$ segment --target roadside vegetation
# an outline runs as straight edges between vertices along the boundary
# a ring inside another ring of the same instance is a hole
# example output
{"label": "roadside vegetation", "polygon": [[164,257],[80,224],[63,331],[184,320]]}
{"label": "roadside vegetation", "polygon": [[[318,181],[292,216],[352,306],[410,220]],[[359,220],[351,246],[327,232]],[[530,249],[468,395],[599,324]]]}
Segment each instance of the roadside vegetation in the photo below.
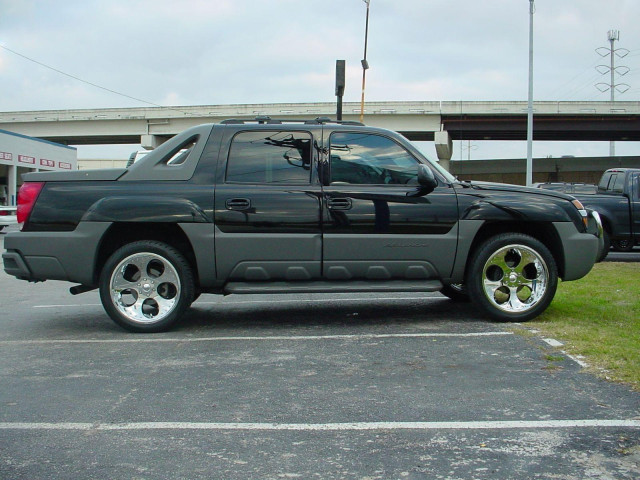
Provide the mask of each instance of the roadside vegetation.
{"label": "roadside vegetation", "polygon": [[625,382],[640,390],[640,266],[633,263],[599,263],[584,279],[559,284],[555,299],[545,313],[533,321],[529,322],[526,326],[539,330],[545,335],[561,341],[566,345],[562,348],[571,354],[583,356],[586,363],[598,374],[612,380]]}

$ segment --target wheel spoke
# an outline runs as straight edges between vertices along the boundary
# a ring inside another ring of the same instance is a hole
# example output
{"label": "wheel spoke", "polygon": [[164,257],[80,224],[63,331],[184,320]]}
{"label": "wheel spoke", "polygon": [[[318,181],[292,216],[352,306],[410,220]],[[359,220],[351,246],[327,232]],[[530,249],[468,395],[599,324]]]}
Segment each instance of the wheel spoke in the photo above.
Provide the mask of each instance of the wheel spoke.
{"label": "wheel spoke", "polygon": [[509,288],[510,293],[510,297],[508,303],[509,308],[515,311],[521,310],[527,305],[519,299],[517,292],[517,286]]}
{"label": "wheel spoke", "polygon": [[163,315],[170,311],[173,306],[176,302],[175,298],[170,299],[166,299],[159,295],[152,297],[158,305],[159,311],[158,315]]}
{"label": "wheel spoke", "polygon": [[112,280],[111,286],[112,290],[119,292],[128,289],[135,290],[139,290],[139,284],[134,282],[130,282],[126,280],[123,276],[119,274]]}
{"label": "wheel spoke", "polygon": [[509,270],[506,260],[506,252],[500,252],[499,254],[491,258],[485,267],[485,271],[489,266],[496,266],[500,268],[504,272]]}
{"label": "wheel spoke", "polygon": [[485,280],[484,284],[483,284],[486,295],[490,298],[493,298],[495,294],[496,290],[503,286],[502,282],[500,281],[489,281]]}

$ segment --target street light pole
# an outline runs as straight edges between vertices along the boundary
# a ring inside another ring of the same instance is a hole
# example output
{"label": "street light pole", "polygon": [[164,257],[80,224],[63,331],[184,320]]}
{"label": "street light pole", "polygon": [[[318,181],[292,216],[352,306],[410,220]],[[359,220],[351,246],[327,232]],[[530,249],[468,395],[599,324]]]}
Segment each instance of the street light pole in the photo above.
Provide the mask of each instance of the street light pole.
{"label": "street light pole", "polygon": [[[608,31],[608,39],[610,43],[610,96],[611,108],[612,110],[614,105],[615,99],[615,62],[614,57],[615,53],[614,42],[619,39],[619,32],[615,30]],[[614,158],[615,154],[615,141],[611,140],[610,143],[610,149],[609,156]]]}
{"label": "street light pole", "polygon": [[363,123],[364,119],[364,107],[365,93],[366,75],[366,71],[369,67],[367,60],[367,50],[368,34],[369,14],[370,0],[363,0],[366,4],[366,17],[365,32],[364,53],[364,57],[362,61],[361,61],[363,69],[362,82],[361,103],[360,114],[360,122]]}
{"label": "street light pole", "polygon": [[529,27],[529,69],[528,92],[528,103],[527,126],[527,153],[526,176],[526,185],[530,187],[533,183],[532,160],[533,121],[533,16],[535,9],[534,0],[529,0],[530,5],[529,14],[530,12]]}

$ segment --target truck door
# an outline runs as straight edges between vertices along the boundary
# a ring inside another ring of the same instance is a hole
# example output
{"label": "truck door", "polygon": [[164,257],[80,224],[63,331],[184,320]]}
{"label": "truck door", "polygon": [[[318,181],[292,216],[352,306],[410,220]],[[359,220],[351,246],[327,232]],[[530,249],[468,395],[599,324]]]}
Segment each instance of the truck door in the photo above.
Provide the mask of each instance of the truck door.
{"label": "truck door", "polygon": [[380,133],[334,131],[325,132],[324,145],[329,146],[328,159],[328,179],[324,179],[323,226],[323,276],[330,279],[411,279],[415,280],[446,277],[451,274],[457,243],[457,198],[452,187],[441,182],[433,192],[423,196],[415,195],[419,189],[417,178],[419,161],[397,141]]}
{"label": "truck door", "polygon": [[320,277],[322,248],[320,221],[320,206],[321,190],[316,170],[318,151],[311,132],[302,128],[268,125],[261,128],[254,125],[249,129],[241,125],[228,125],[223,139],[221,159],[218,168],[215,196],[216,262],[219,278],[238,281],[306,280]]}

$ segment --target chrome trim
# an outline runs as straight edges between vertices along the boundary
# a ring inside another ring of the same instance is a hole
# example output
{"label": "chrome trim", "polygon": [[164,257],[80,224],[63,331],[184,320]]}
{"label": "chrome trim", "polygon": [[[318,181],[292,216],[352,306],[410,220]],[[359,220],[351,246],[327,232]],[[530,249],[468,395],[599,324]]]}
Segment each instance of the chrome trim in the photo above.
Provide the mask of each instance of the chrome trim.
{"label": "chrome trim", "polygon": [[594,218],[596,225],[596,232],[595,236],[597,236],[597,238],[603,238],[604,233],[602,221],[600,216],[598,212],[594,210],[589,210],[589,214]]}

